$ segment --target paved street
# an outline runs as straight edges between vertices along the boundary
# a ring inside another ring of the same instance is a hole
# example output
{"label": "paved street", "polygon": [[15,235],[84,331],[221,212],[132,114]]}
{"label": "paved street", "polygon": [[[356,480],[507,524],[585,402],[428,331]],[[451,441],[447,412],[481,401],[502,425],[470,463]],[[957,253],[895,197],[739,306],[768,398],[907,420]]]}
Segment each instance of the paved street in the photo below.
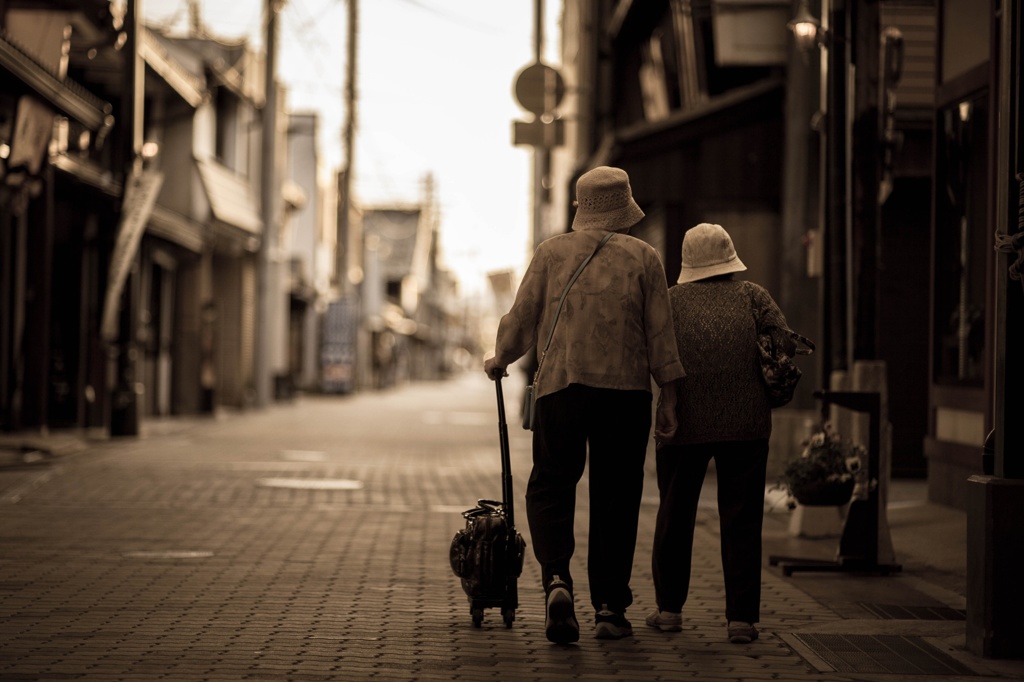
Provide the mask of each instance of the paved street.
{"label": "paved street", "polygon": [[[586,491],[581,491],[575,572],[583,636],[577,646],[555,646],[545,640],[538,566],[528,550],[515,625],[506,630],[497,611],[488,609],[482,629],[473,628],[466,599],[447,562],[450,538],[463,523],[460,513],[482,497],[501,497],[494,386],[479,372],[450,380],[346,397],[305,396],[289,404],[214,419],[148,423],[143,438],[71,445],[26,464],[8,456],[0,472],[0,680],[364,680],[683,680],[1008,680],[1024,678],[1024,662],[981,660],[964,651],[963,514],[921,503],[920,486],[893,487],[900,494],[889,514],[901,573],[888,577],[829,574],[785,575],[766,561],[770,553],[831,557],[837,541],[795,539],[786,532],[791,511],[774,504],[766,519],[762,638],[748,646],[727,643],[712,478],[699,520],[694,575],[682,633],[666,634],[644,627],[642,618],[654,606],[649,559],[657,501],[654,476],[648,475],[633,582],[636,602],[629,612],[636,635],[617,642],[591,638],[592,613],[586,599]],[[529,470],[529,436],[515,422],[521,378],[506,379],[519,526],[529,543],[523,495]]]}

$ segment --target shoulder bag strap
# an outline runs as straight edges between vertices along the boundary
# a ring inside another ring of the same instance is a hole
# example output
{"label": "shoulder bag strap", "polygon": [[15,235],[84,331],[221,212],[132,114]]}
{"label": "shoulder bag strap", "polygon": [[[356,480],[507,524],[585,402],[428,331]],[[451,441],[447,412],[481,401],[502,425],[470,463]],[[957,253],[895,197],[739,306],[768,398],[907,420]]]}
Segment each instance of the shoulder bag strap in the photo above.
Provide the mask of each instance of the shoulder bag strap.
{"label": "shoulder bag strap", "polygon": [[591,253],[579,266],[566,285],[561,295],[549,335],[542,351],[538,359],[538,373],[540,364],[550,345],[553,338],[554,330],[565,299],[569,290],[593,257],[601,248],[613,236],[614,232],[608,232],[603,239],[599,242]]}

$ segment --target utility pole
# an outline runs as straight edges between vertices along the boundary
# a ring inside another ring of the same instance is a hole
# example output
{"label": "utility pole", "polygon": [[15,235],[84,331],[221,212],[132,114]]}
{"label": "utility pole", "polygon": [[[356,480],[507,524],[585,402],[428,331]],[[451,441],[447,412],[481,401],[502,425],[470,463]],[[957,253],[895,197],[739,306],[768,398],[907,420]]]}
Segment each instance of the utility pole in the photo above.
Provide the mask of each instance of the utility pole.
{"label": "utility pole", "polygon": [[[114,436],[133,436],[139,434],[138,351],[136,340],[138,317],[139,279],[139,255],[137,250],[124,257],[131,259],[131,265],[126,264],[127,278],[123,291],[115,301],[120,300],[120,313],[116,331],[109,336],[108,363],[113,370],[114,380],[111,390],[110,434]],[[118,145],[124,190],[127,194],[128,187],[141,170],[141,152],[143,129],[144,66],[138,49],[140,28],[140,0],[127,0],[124,27],[126,40],[122,53],[125,61],[122,81],[121,132]],[[129,207],[122,205],[122,214]]]}
{"label": "utility pole", "polygon": [[265,100],[262,114],[261,209],[263,221],[263,231],[258,254],[258,271],[257,316],[254,367],[255,399],[258,407],[265,407],[271,402],[273,393],[272,366],[272,339],[276,331],[274,326],[282,321],[275,319],[276,310],[275,301],[276,296],[273,257],[277,239],[276,212],[278,194],[276,150],[277,134],[277,95],[276,80],[277,16],[283,0],[265,0],[266,31],[264,44],[265,56]]}
{"label": "utility pole", "polygon": [[202,37],[204,32],[202,27],[201,10],[199,4],[199,0],[188,0],[189,32],[189,37],[194,38]]}
{"label": "utility pole", "polygon": [[345,156],[339,179],[339,198],[336,249],[336,275],[340,292],[344,294],[352,284],[348,279],[349,271],[347,265],[352,265],[351,251],[358,241],[354,239],[350,222],[352,183],[352,176],[354,168],[354,142],[356,123],[357,92],[358,0],[347,0],[347,47],[343,110],[345,117],[342,131]]}

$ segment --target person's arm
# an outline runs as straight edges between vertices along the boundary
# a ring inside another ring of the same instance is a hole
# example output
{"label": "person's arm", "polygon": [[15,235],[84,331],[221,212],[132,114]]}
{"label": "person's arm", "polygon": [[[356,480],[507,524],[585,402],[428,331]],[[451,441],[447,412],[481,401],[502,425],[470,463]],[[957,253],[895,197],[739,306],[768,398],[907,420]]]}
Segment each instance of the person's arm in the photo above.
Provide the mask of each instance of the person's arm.
{"label": "person's arm", "polygon": [[500,321],[496,337],[494,356],[484,360],[484,371],[491,380],[507,375],[506,368],[525,354],[536,343],[537,329],[543,310],[543,298],[545,285],[544,260],[538,248],[517,291],[515,302],[510,310]]}
{"label": "person's arm", "polygon": [[647,342],[648,364],[652,376],[658,385],[662,386],[685,376],[685,371],[680,361],[673,323],[665,274],[660,259],[652,248],[649,253],[647,266],[644,279],[644,323]]}
{"label": "person's arm", "polygon": [[762,287],[755,287],[753,295],[755,303],[755,313],[757,317],[757,326],[759,331],[770,334],[774,344],[789,356],[795,355],[796,343],[790,336],[782,331],[788,328],[788,324],[783,313],[768,291]]}
{"label": "person's arm", "polygon": [[656,413],[655,432],[656,442],[668,442],[674,437],[678,427],[678,418],[677,414],[679,379],[667,383],[660,387],[660,395]]}

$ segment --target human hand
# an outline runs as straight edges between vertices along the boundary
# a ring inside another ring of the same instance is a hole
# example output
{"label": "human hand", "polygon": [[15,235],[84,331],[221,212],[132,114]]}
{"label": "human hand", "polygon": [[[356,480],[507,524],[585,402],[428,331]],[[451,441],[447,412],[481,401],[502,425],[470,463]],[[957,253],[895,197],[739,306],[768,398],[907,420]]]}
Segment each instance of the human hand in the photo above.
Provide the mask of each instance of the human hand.
{"label": "human hand", "polygon": [[655,440],[660,443],[669,441],[673,438],[678,427],[677,407],[678,397],[677,391],[678,387],[676,382],[671,382],[661,387],[656,413],[655,428]]}
{"label": "human hand", "polygon": [[675,406],[667,407],[663,404],[659,404],[656,414],[655,433],[655,438],[657,442],[662,443],[670,441],[673,438],[678,427],[678,420],[676,414]]}
{"label": "human hand", "polygon": [[495,380],[499,378],[508,376],[505,367],[498,366],[494,357],[490,357],[484,360],[484,371],[491,380]]}

